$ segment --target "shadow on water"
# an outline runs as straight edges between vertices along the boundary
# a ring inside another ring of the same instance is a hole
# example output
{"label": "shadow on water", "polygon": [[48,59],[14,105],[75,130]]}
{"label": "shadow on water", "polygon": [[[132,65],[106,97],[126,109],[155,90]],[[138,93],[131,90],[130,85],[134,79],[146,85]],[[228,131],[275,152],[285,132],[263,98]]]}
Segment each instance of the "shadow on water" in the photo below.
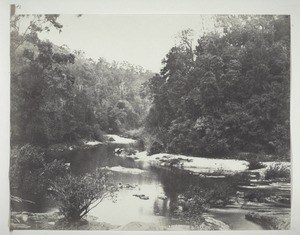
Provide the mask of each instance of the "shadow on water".
{"label": "shadow on water", "polygon": [[[229,186],[229,179],[200,178],[186,171],[173,167],[164,167],[164,168],[152,166],[141,174],[134,174],[119,172],[113,172],[111,175],[114,182],[119,185],[130,185],[133,187],[129,189],[125,187],[119,191],[119,195],[117,203],[109,201],[103,202],[92,211],[91,214],[98,217],[109,223],[118,224],[124,223],[125,221],[130,222],[128,219],[147,222],[162,220],[164,224],[174,223],[172,221],[173,211],[177,209],[178,196],[188,190],[191,185],[197,185],[204,189],[221,188],[220,185]],[[109,143],[87,149],[83,149],[71,152],[66,158],[66,161],[70,163],[70,166],[73,173],[78,174],[90,172],[99,167],[106,167],[121,166],[127,168],[137,168],[142,169],[141,163],[137,162],[131,157],[121,157],[115,154],[115,148],[131,148],[132,146]],[[143,194],[150,199],[144,201],[133,196],[135,194]],[[103,211],[109,211],[110,213],[103,214]]]}
{"label": "shadow on water", "polygon": [[82,149],[69,153],[66,157],[66,162],[69,162],[71,169],[74,174],[86,173],[91,172],[100,167],[107,167],[120,166],[130,168],[141,168],[140,164],[136,163],[132,157],[121,157],[115,154],[114,151],[117,148],[123,148],[129,145],[108,143],[108,144],[99,145],[93,148],[87,149]]}
{"label": "shadow on water", "polygon": [[[104,221],[108,223],[121,225],[134,221],[157,223],[164,225],[177,224],[182,224],[182,221],[174,220],[173,213],[177,209],[179,195],[184,193],[188,190],[190,186],[197,186],[204,190],[212,192],[212,204],[218,200],[225,201],[231,197],[236,195],[238,185],[244,185],[248,183],[246,178],[242,174],[224,178],[212,178],[206,177],[202,178],[187,171],[173,167],[163,167],[152,166],[146,169],[143,169],[141,162],[135,161],[133,156],[120,156],[114,153],[116,148],[136,148],[136,146],[109,143],[69,152],[64,155],[65,162],[70,164],[71,171],[75,174],[79,174],[91,172],[100,167],[107,167],[120,166],[126,168],[138,168],[145,170],[137,174],[126,172],[111,172],[111,178],[120,188],[116,204],[110,200],[105,200],[90,212],[90,215],[98,217],[100,221]],[[262,229],[261,227],[245,219],[246,210],[235,208],[230,209],[224,208],[211,209],[211,215],[230,225],[231,229]],[[31,211],[50,211],[54,209],[53,202],[46,199],[43,208],[36,209],[33,206]],[[145,195],[141,198],[137,195]]]}

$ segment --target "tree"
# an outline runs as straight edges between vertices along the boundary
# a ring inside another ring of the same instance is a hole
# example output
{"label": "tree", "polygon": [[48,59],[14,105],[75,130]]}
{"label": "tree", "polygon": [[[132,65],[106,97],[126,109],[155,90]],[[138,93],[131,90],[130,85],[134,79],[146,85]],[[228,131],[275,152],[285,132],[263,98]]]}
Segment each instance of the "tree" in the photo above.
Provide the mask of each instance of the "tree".
{"label": "tree", "polygon": [[[54,119],[62,119],[61,109],[62,103],[66,98],[70,96],[70,87],[73,83],[73,79],[64,66],[69,63],[74,63],[74,55],[61,48],[56,47],[51,42],[39,40],[38,33],[44,31],[49,31],[51,26],[61,31],[62,25],[57,22],[58,15],[38,15],[30,16],[14,15],[11,20],[11,118],[11,137],[13,143],[30,143],[42,145],[47,145],[57,139],[57,133],[60,127],[56,128],[55,124],[61,124],[60,120]],[[29,21],[28,25],[24,32],[20,32],[19,24],[27,21]],[[50,120],[54,122],[49,124]]]}
{"label": "tree", "polygon": [[108,178],[106,173],[100,170],[96,170],[94,173],[82,175],[78,175],[68,174],[65,176],[57,179],[51,183],[51,191],[54,193],[52,194],[54,198],[58,203],[60,213],[63,215],[67,222],[74,222],[78,221],[82,218],[106,198],[114,198],[115,194],[117,188],[109,182]]}
{"label": "tree", "polygon": [[213,32],[208,32],[199,38],[195,50],[193,50],[189,38],[190,30],[181,32],[182,43],[172,48],[163,61],[164,66],[160,74],[152,78],[148,84],[152,103],[146,125],[150,133],[157,128],[163,126],[166,134],[166,150],[172,152],[190,154],[201,156],[222,156],[241,151],[252,152],[256,153],[260,152],[285,156],[289,156],[289,100],[290,60],[289,56],[290,48],[290,24],[288,16],[224,16],[217,17],[217,30]]}

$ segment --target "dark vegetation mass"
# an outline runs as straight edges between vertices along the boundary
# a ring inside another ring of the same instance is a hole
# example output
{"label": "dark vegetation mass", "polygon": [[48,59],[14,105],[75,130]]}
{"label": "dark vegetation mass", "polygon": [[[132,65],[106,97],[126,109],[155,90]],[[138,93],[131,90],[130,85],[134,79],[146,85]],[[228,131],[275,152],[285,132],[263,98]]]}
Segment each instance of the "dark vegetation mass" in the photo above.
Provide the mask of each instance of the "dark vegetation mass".
{"label": "dark vegetation mass", "polygon": [[223,156],[230,153],[241,152],[266,153],[288,157],[290,144],[289,133],[289,101],[290,79],[290,19],[286,16],[232,16],[232,17],[218,17],[219,31],[209,33],[199,38],[194,51],[191,38],[191,30],[183,31],[181,36],[182,40],[181,44],[172,48],[163,61],[164,66],[161,72],[148,81],[148,89],[153,101],[146,123],[147,130],[155,136],[156,140],[149,152],[154,153],[162,151],[200,156]]}
{"label": "dark vegetation mass", "polygon": [[19,20],[24,16],[19,16],[12,19],[11,32],[11,136],[12,144],[20,144],[29,143],[44,146],[48,146],[55,143],[75,141],[82,138],[101,140],[103,131],[117,133],[125,130],[137,128],[142,125],[141,121],[144,117],[149,102],[143,95],[142,83],[151,77],[152,73],[145,70],[141,67],[132,65],[126,62],[120,63],[115,62],[109,63],[102,58],[97,61],[85,58],[84,52],[80,51],[71,52],[66,45],[59,47],[48,41],[39,40],[38,33],[49,30],[50,26],[60,30],[63,26],[56,22],[57,16],[36,16],[30,23],[25,33],[19,33]]}

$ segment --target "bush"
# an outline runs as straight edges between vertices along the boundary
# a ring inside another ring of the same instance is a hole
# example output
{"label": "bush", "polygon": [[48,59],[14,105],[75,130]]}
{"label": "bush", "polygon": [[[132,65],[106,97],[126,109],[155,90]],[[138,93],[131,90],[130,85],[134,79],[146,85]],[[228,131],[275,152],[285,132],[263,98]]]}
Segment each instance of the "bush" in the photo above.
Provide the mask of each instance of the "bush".
{"label": "bush", "polygon": [[116,187],[109,183],[106,173],[97,169],[93,174],[78,175],[68,174],[65,176],[59,178],[51,183],[51,189],[53,192],[53,197],[58,203],[60,213],[64,216],[64,219],[68,222],[75,222],[80,220],[84,216],[92,209],[98,205],[104,199],[110,197],[114,198]]}
{"label": "bush", "polygon": [[49,180],[53,179],[58,176],[65,174],[66,170],[65,166],[62,161],[55,160],[50,162],[46,162],[45,159],[46,158],[44,150],[42,148],[28,144],[26,144],[20,148],[16,148],[12,149],[11,155],[10,174],[10,180],[11,192],[24,199],[28,199],[32,201],[38,202],[45,194],[49,185]]}
{"label": "bush", "polygon": [[211,196],[210,195],[210,191],[204,190],[203,191],[202,187],[196,186],[192,186],[183,194],[184,198],[179,204],[182,208],[182,212],[181,216],[183,220],[187,221],[189,224],[191,229],[198,229],[201,224],[204,220],[202,214],[207,211],[209,207],[208,200]]}
{"label": "bush", "polygon": [[254,158],[252,158],[248,160],[249,164],[248,169],[251,170],[260,169],[265,167],[265,165],[260,162],[257,157],[253,159]]}
{"label": "bush", "polygon": [[280,164],[280,162],[269,167],[266,171],[265,175],[265,179],[274,179],[281,178],[290,179],[290,169],[286,166]]}
{"label": "bush", "polygon": [[100,125],[99,124],[95,124],[93,127],[93,132],[92,136],[93,135],[92,137],[96,140],[100,141],[104,141],[104,132],[100,129]]}

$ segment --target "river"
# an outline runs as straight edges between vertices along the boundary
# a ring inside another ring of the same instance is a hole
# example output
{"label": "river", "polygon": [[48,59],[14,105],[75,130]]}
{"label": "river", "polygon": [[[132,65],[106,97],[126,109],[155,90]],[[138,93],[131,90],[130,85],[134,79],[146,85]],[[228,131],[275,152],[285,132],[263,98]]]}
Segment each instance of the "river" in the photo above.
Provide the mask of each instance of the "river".
{"label": "river", "polygon": [[[114,153],[117,148],[138,148],[137,144],[119,143],[111,142],[107,144],[101,144],[91,148],[78,150],[70,153],[68,159],[72,170],[75,174],[86,172],[90,172],[99,167],[105,167],[111,170],[111,176],[113,180],[119,187],[116,203],[107,198],[91,211],[90,215],[97,217],[98,221],[119,225],[124,225],[134,221],[158,224],[162,226],[166,226],[184,224],[184,222],[175,219],[170,216],[172,206],[175,202],[179,194],[184,192],[189,184],[192,184],[196,177],[199,182],[199,177],[195,176],[174,168],[168,168],[144,167],[132,157],[122,157]],[[263,229],[261,226],[245,219],[245,214],[249,211],[238,208],[227,208],[225,209],[211,209],[208,214],[219,220],[224,222],[229,225],[230,229],[239,230],[259,230]],[[203,184],[222,184],[225,179],[203,179]],[[141,195],[145,196],[139,197]]]}

